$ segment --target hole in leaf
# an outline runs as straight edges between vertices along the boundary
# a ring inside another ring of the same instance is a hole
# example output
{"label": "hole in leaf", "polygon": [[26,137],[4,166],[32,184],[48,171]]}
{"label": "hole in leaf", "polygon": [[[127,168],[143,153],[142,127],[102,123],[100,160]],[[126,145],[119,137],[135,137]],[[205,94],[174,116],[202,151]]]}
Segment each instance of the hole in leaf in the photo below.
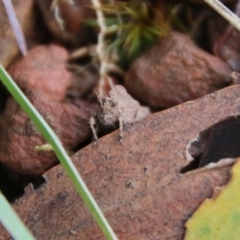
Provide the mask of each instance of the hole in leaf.
{"label": "hole in leaf", "polygon": [[6,102],[9,94],[7,92],[5,88],[2,88],[1,83],[0,84],[0,115],[3,111],[4,112],[6,106]]}
{"label": "hole in leaf", "polygon": [[39,176],[37,177],[31,178],[31,180],[30,180],[33,185],[33,186],[35,190],[38,189],[41,185],[46,183],[46,181],[44,177],[43,176]]}
{"label": "hole in leaf", "polygon": [[27,185],[31,183],[35,191],[39,187],[46,182],[45,178],[41,176],[25,176],[19,175],[12,171],[4,165],[0,164],[0,190],[10,203],[12,203],[17,199],[21,197],[25,192],[24,189]]}
{"label": "hole in leaf", "polygon": [[190,155],[193,159],[188,165],[181,170],[181,173],[185,173],[192,170],[202,167],[212,162],[216,163],[220,160],[226,158],[236,158],[240,156],[240,116],[232,116],[222,121],[199,133],[199,137],[197,139],[192,141],[187,150]]}

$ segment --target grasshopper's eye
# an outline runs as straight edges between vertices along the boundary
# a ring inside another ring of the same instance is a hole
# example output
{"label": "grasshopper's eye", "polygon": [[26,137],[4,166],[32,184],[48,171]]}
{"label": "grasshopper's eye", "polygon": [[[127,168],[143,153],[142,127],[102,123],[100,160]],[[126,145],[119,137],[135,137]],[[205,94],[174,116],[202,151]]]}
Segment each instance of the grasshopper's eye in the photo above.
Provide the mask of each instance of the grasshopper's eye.
{"label": "grasshopper's eye", "polygon": [[115,107],[117,105],[117,101],[115,101],[113,100],[111,104],[112,107]]}

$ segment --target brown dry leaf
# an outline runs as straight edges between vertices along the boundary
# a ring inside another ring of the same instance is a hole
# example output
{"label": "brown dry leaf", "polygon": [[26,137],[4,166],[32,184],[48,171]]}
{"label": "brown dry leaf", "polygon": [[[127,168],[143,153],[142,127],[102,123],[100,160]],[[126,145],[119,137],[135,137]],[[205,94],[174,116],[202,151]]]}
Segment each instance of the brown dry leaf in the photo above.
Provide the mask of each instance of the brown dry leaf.
{"label": "brown dry leaf", "polygon": [[[144,239],[182,239],[185,231],[184,226],[186,221],[204,199],[211,197],[214,187],[226,184],[229,179],[229,166],[193,171],[186,174],[180,174],[181,170],[189,163],[185,156],[186,147],[191,139],[195,138],[197,134],[227,117],[240,115],[239,103],[240,99],[240,86],[236,85],[203,97],[195,101],[189,102],[159,113],[153,114],[141,121],[125,127],[125,136],[121,144],[118,140],[119,131],[117,131],[100,139],[97,146],[90,145],[83,149],[73,156],[73,161],[119,238],[135,240]],[[20,216],[38,239],[105,239],[95,222],[86,209],[72,184],[64,172],[61,166],[56,166],[45,174],[46,184],[31,192],[29,187],[27,193],[13,205]],[[8,234],[1,228],[2,239],[6,239]]]}

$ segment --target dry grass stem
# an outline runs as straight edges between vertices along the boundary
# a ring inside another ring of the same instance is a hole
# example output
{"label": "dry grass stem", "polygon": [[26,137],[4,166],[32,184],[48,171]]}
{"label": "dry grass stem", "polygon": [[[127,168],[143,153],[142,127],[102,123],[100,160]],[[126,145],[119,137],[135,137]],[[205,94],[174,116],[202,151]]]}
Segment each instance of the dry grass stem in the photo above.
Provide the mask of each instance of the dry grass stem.
{"label": "dry grass stem", "polygon": [[232,25],[237,29],[240,31],[240,18],[235,14],[231,11],[223,4],[218,0],[203,0],[208,4],[214,9],[222,16]]}
{"label": "dry grass stem", "polygon": [[[122,72],[120,68],[115,65],[113,57],[114,58],[115,57],[113,53],[113,55],[106,53],[106,49],[107,47],[105,39],[107,33],[110,27],[108,28],[105,23],[105,18],[102,10],[101,9],[102,6],[100,0],[91,0],[92,4],[95,9],[97,17],[97,21],[100,29],[98,36],[98,42],[96,50],[97,55],[100,62],[100,71],[99,69],[100,78],[98,88],[98,93],[100,97],[104,97],[104,87],[107,82],[109,77],[108,74],[109,71],[118,72],[116,73],[122,74]],[[114,0],[110,0],[110,3],[114,4]],[[117,17],[120,18],[120,16]]]}
{"label": "dry grass stem", "polygon": [[11,26],[14,33],[15,37],[17,41],[18,46],[23,56],[25,56],[26,55],[28,51],[26,41],[20,24],[17,17],[13,6],[12,1],[8,0],[4,0],[2,1],[5,9]]}

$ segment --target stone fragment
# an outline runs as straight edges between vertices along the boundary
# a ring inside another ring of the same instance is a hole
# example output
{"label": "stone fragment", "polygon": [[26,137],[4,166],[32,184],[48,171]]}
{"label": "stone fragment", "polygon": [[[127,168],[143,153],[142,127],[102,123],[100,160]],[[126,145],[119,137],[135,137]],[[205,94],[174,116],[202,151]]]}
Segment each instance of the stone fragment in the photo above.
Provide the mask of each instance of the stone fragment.
{"label": "stone fragment", "polygon": [[65,63],[68,57],[67,51],[63,48],[59,46],[55,45],[42,45],[34,48],[27,54],[27,56],[21,59],[13,65],[11,67],[9,71],[10,74],[21,89],[25,90],[28,89],[39,89],[43,91],[49,95],[51,99],[55,101],[59,101],[63,100],[66,94],[68,86],[70,85],[70,74],[65,67]]}
{"label": "stone fragment", "polygon": [[169,35],[161,40],[146,53],[136,60],[132,65],[126,75],[125,84],[126,89],[137,99],[154,108],[167,108],[187,101],[192,100],[227,86],[231,83],[231,70],[225,62],[218,58],[200,49],[186,36],[180,33],[173,32]]}
{"label": "stone fragment", "polygon": [[[53,151],[37,151],[34,147],[45,145],[46,141],[36,127],[13,99],[9,99],[4,113],[0,118],[0,163],[7,167],[12,171],[18,174],[24,175],[37,176],[41,175],[50,168],[58,163],[58,161]],[[90,139],[91,134],[88,122],[90,114],[72,105],[65,104],[52,101],[49,96],[43,92],[35,90],[27,93],[27,96],[36,108],[52,128],[61,141],[66,150],[71,152],[77,148],[82,143]]]}

